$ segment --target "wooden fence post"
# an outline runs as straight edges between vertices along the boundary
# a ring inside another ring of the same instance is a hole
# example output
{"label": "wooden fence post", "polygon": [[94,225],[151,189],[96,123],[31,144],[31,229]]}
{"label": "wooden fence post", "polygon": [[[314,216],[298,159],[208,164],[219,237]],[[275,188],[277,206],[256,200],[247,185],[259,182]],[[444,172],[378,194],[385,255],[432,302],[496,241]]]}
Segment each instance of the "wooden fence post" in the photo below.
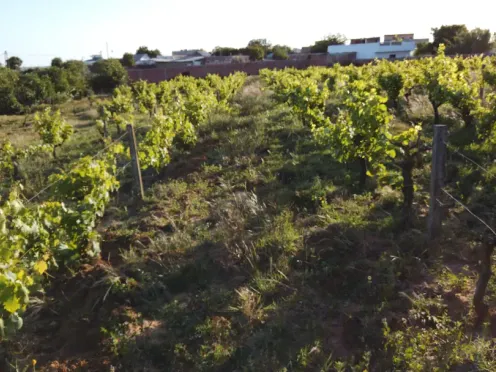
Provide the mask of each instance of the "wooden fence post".
{"label": "wooden fence post", "polygon": [[434,125],[434,135],[432,153],[432,167],[431,174],[430,197],[430,207],[428,219],[428,238],[431,240],[436,238],[441,233],[442,217],[442,207],[439,202],[442,187],[444,186],[446,155],[447,129],[447,125]]}
{"label": "wooden fence post", "polygon": [[130,151],[131,157],[131,162],[135,187],[135,191],[141,201],[144,199],[144,190],[142,180],[141,172],[139,164],[138,149],[134,129],[132,124],[127,124],[127,130],[129,138]]}

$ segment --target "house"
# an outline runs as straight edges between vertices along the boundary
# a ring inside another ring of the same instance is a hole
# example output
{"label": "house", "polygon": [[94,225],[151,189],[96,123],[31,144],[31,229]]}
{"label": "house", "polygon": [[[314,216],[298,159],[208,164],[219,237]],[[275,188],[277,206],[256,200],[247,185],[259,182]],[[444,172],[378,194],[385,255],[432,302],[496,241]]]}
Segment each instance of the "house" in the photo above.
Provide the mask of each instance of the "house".
{"label": "house", "polygon": [[100,55],[92,55],[90,59],[88,60],[84,60],[83,63],[88,66],[90,66],[97,62],[98,61],[103,59],[104,58]]}
{"label": "house", "polygon": [[204,57],[206,58],[211,56],[211,53],[206,52],[202,50],[198,50],[197,49],[193,50],[187,50],[173,51],[171,56],[175,59],[182,59],[190,57]]}
{"label": "house", "polygon": [[[406,34],[402,35],[385,35],[385,42],[380,42],[380,38],[376,37],[372,38],[356,39],[351,40],[349,45],[330,45],[328,48],[328,54],[334,59],[339,58],[339,56],[345,54],[349,56],[351,55],[355,55],[356,60],[370,60],[378,58],[381,59],[386,58],[390,59],[405,58],[413,56],[418,41],[413,38],[413,34]],[[400,36],[411,36],[411,37],[402,38]]]}
{"label": "house", "polygon": [[160,56],[159,57],[152,59],[152,61],[156,67],[164,68],[173,67],[177,67],[198,66],[205,65],[206,57],[199,56],[179,58]]}
{"label": "house", "polygon": [[133,56],[136,67],[137,66],[149,66],[154,64],[153,60],[147,55],[149,54],[136,54]]}

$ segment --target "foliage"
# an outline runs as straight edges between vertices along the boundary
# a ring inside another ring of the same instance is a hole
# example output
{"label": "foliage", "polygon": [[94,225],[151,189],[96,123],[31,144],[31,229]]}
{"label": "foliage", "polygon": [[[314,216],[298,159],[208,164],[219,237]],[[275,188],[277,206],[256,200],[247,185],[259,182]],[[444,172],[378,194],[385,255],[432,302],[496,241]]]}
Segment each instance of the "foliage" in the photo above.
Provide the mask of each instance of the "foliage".
{"label": "foliage", "polygon": [[288,54],[288,50],[287,48],[282,46],[277,45],[272,48],[273,58],[276,60],[286,60],[289,58]]}
{"label": "foliage", "polygon": [[141,46],[137,49],[136,54],[146,54],[151,58],[155,58],[160,55],[161,55],[160,51],[158,49],[152,50],[145,46]]}
{"label": "foliage", "polygon": [[142,113],[146,113],[152,116],[157,105],[157,101],[154,89],[155,85],[147,83],[146,81],[140,80],[132,85],[132,89],[134,94],[135,99],[138,105],[139,111]]}
{"label": "foliage", "polygon": [[253,45],[255,46],[250,46],[246,48],[247,54],[250,58],[251,61],[254,61],[263,60],[265,56],[265,50],[262,46],[258,45]]}
{"label": "foliage", "polygon": [[111,100],[100,103],[98,107],[99,116],[99,120],[97,120],[97,125],[102,132],[103,136],[108,135],[105,131],[108,130],[108,125],[112,123],[116,126],[118,134],[122,132],[122,125],[125,121],[129,122],[133,119],[134,107],[134,100],[131,87],[127,86],[121,86],[114,89]]}
{"label": "foliage", "polygon": [[364,160],[371,165],[373,170],[383,171],[385,167],[381,162],[387,154],[394,157],[393,152],[388,149],[389,125],[392,117],[388,112],[386,105],[387,99],[379,94],[376,88],[367,81],[363,80],[357,80],[349,83],[338,91],[338,97],[342,103],[342,107],[335,121],[326,120],[322,125],[314,125],[314,132],[317,139],[321,142],[330,146],[338,161],[345,162],[356,159],[361,160],[362,174],[361,183],[363,184],[365,173],[371,174],[364,165]]}
{"label": "foliage", "polygon": [[135,64],[134,55],[130,53],[124,53],[122,58],[121,60],[121,64],[125,67],[133,67]]}
{"label": "foliage", "polygon": [[128,75],[126,69],[122,65],[118,59],[98,60],[91,68],[93,75],[91,79],[91,83],[92,89],[96,92],[104,92],[109,93],[118,86],[126,84],[128,79]]}
{"label": "foliage", "polygon": [[463,24],[457,25],[444,25],[438,28],[432,28],[433,38],[433,42],[417,46],[416,54],[418,55],[435,53],[441,45],[445,46],[447,55],[462,54],[475,54],[488,53],[493,49],[494,45],[493,35],[491,34],[490,30],[477,28],[470,30]]}
{"label": "foliage", "polygon": [[341,45],[345,43],[347,39],[344,35],[339,34],[335,34],[333,35],[329,35],[325,37],[321,40],[316,41],[311,47],[311,52],[314,53],[327,53],[328,50],[328,46],[333,45]]}
{"label": "foliage", "polygon": [[44,144],[53,146],[53,155],[56,156],[55,149],[63,144],[70,136],[73,132],[73,127],[63,119],[59,110],[52,113],[51,109],[47,108],[42,112],[37,112],[34,117],[34,125]]}
{"label": "foliage", "polygon": [[39,288],[43,280],[43,273],[67,259],[78,257],[83,253],[95,254],[99,252],[99,243],[98,234],[94,231],[97,219],[103,216],[104,209],[110,198],[110,192],[114,191],[119,185],[115,178],[115,154],[122,152],[122,148],[114,147],[103,160],[94,160],[88,157],[81,159],[70,172],[51,176],[49,182],[56,182],[53,200],[42,203],[33,207],[26,205],[21,200],[18,188],[12,191],[7,202],[0,207],[0,253],[2,264],[0,271],[0,303],[4,306],[1,311],[0,328],[2,339],[21,327],[23,323],[20,316],[30,301],[30,292]]}
{"label": "foliage", "polygon": [[19,70],[23,62],[19,57],[13,56],[6,60],[6,67],[13,70]]}
{"label": "foliage", "polygon": [[55,58],[53,58],[51,62],[51,66],[53,67],[57,67],[61,68],[63,66],[63,62],[61,58],[57,57]]}

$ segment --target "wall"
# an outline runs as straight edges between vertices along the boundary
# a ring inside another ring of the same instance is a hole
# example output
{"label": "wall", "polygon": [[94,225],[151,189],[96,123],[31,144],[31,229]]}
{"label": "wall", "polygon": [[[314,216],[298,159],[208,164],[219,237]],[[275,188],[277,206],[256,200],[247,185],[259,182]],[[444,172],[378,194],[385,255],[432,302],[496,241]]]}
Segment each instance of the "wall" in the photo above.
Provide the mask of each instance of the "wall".
{"label": "wall", "polygon": [[376,57],[379,58],[384,58],[388,59],[392,53],[393,54],[394,54],[396,59],[403,58],[407,58],[412,56],[413,55],[413,51],[411,52],[403,51],[399,51],[401,52],[380,52],[376,53]]}
{"label": "wall", "polygon": [[283,69],[287,67],[294,67],[299,69],[303,69],[312,66],[328,66],[328,56],[324,54],[320,56],[309,60],[297,61],[284,60],[282,61],[264,61],[244,63],[235,63],[219,65],[176,67],[176,66],[164,68],[131,68],[127,70],[131,81],[144,80],[154,83],[171,79],[179,75],[185,75],[202,78],[210,74],[217,74],[221,76],[226,76],[237,71],[241,71],[245,72],[249,75],[258,75],[259,71],[264,68],[277,69]]}

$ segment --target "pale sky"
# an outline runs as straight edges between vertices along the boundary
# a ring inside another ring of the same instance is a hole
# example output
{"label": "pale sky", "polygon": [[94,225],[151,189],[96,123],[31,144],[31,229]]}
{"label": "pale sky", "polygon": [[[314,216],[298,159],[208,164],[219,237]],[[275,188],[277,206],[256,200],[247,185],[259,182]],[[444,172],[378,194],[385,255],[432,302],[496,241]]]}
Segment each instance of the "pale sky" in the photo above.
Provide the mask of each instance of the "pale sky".
{"label": "pale sky", "polygon": [[422,0],[403,2],[392,0],[356,0],[352,1],[320,0],[289,1],[277,0],[257,0],[243,1],[229,0],[55,0],[0,0],[0,53],[7,51],[9,56],[19,56],[24,62],[24,66],[40,66],[49,65],[52,58],[57,56],[65,59],[87,59],[92,54],[106,53],[106,45],[108,41],[110,56],[120,58],[124,52],[134,53],[141,44],[153,49],[157,48],[165,55],[169,55],[173,50],[203,48],[209,52],[216,46],[244,47],[251,39],[266,38],[273,44],[284,44],[294,47],[308,46],[329,33],[341,33],[350,38],[382,36],[386,34],[415,33],[418,38],[431,36],[431,28],[447,24],[465,24],[470,28],[487,28],[496,33],[496,24],[494,0],[473,0],[464,2],[453,0]]}

